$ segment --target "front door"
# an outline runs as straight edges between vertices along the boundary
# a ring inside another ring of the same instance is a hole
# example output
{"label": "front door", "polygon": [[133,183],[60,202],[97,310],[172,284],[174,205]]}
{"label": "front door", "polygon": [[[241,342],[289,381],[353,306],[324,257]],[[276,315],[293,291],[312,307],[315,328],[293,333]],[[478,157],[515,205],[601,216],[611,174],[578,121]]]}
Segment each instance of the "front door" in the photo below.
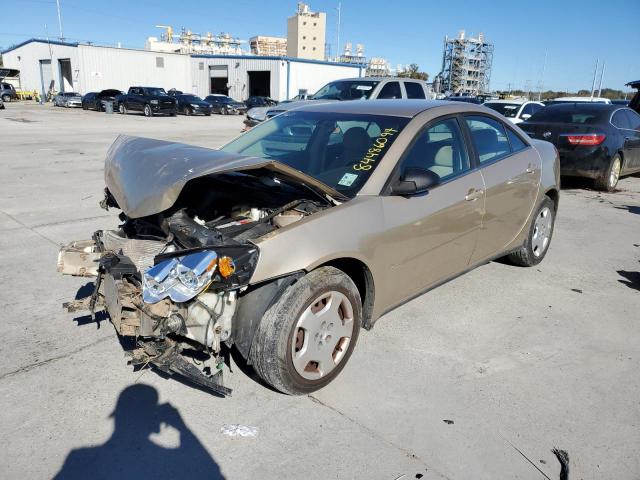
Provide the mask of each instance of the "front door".
{"label": "front door", "polygon": [[465,270],[476,244],[482,219],[484,186],[480,172],[471,168],[470,158],[458,120],[454,117],[432,122],[416,138],[401,163],[400,172],[407,167],[426,168],[440,175],[440,183],[425,194],[408,197],[394,196],[381,197],[386,232],[377,241],[381,246],[379,253],[388,261],[388,286],[380,294],[389,297],[381,299],[383,304],[397,304]]}
{"label": "front door", "polygon": [[525,226],[536,202],[541,174],[541,161],[538,153],[517,134],[503,122],[492,117],[481,115],[468,115],[464,117],[485,184],[485,212],[477,247],[470,263],[476,263],[500,253],[512,242]]}
{"label": "front door", "polygon": [[625,109],[622,111],[626,118],[628,123],[627,128],[623,130],[624,140],[624,153],[626,158],[625,163],[625,173],[628,171],[636,171],[640,169],[640,115],[631,109]]}

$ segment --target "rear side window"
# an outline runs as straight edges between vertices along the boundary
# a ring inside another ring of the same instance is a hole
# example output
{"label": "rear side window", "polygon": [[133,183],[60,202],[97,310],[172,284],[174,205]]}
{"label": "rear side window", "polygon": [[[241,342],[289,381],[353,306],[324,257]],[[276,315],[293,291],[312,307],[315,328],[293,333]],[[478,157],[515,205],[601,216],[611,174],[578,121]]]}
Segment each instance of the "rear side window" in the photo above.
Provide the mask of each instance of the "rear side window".
{"label": "rear side window", "polygon": [[504,125],[498,121],[488,117],[480,116],[466,116],[465,120],[469,128],[473,142],[481,163],[485,163],[493,161],[511,154],[511,149]]}
{"label": "rear side window", "polygon": [[625,115],[627,118],[629,124],[629,128],[636,130],[640,130],[640,115],[634,111],[629,109],[627,109],[623,111]]}
{"label": "rear side window", "polygon": [[402,98],[401,90],[400,87],[399,82],[389,82],[383,86],[377,98],[380,99],[398,99]]}
{"label": "rear side window", "polygon": [[616,127],[622,129],[631,129],[630,118],[629,120],[624,110],[616,111],[612,117],[611,123]]}
{"label": "rear side window", "polygon": [[407,95],[407,98],[412,99],[426,99],[425,95],[424,90],[421,84],[414,82],[404,82],[405,87]]}

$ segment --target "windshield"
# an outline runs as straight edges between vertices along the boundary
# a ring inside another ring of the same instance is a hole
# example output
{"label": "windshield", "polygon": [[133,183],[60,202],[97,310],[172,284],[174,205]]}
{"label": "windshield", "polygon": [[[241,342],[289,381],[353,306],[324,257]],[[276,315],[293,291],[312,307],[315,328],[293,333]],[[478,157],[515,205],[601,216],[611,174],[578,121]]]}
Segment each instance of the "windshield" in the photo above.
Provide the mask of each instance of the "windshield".
{"label": "windshield", "polygon": [[518,111],[522,104],[508,103],[494,103],[488,102],[483,105],[497,112],[508,118],[512,118],[516,117]]}
{"label": "windshield", "polygon": [[350,80],[346,81],[337,81],[329,83],[322,88],[310,98],[314,100],[346,100],[369,99],[374,89],[379,82],[377,81],[355,80]]}
{"label": "windshield", "polygon": [[327,112],[309,112],[291,111],[282,114],[263,124],[256,127],[220,149],[227,152],[279,161],[317,179],[348,197],[355,197],[410,119],[390,116],[354,114],[343,114]]}
{"label": "windshield", "polygon": [[162,88],[148,88],[144,90],[146,90],[146,94],[150,96],[156,96],[167,95],[165,90]]}
{"label": "windshield", "polygon": [[187,102],[202,102],[202,100],[200,97],[193,95],[179,95],[180,99]]}

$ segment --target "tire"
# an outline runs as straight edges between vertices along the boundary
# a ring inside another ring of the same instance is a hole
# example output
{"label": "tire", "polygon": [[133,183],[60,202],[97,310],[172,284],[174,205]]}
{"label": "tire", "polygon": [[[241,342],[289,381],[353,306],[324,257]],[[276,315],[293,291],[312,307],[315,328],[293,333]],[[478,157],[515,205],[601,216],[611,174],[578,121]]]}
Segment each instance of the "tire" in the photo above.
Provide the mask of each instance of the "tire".
{"label": "tire", "polygon": [[119,110],[120,114],[125,115],[127,114],[127,109],[123,102],[119,106]]}
{"label": "tire", "polygon": [[152,117],[153,115],[150,105],[146,104],[145,105],[143,110],[145,118],[146,117]]}
{"label": "tire", "polygon": [[96,110],[97,112],[101,112],[103,111],[101,103],[97,103],[96,106]]}
{"label": "tire", "polygon": [[88,107],[84,104],[82,104],[82,109],[86,111],[87,109],[88,111]]}
{"label": "tire", "polygon": [[[308,394],[326,386],[342,371],[355,347],[362,322],[362,302],[356,286],[346,274],[333,267],[322,267],[309,273],[286,290],[273,306],[269,308],[262,318],[255,335],[249,355],[254,369],[263,380],[277,390],[290,395]],[[336,302],[336,309],[330,308]]]}
{"label": "tire", "polygon": [[509,262],[515,265],[527,267],[535,266],[541,262],[547,254],[552,237],[555,223],[555,207],[554,203],[549,197],[545,196],[543,201],[537,209],[532,221],[528,235],[523,246],[518,250],[508,255],[506,258]]}
{"label": "tire", "polygon": [[619,154],[615,154],[612,158],[607,168],[603,171],[599,177],[594,180],[594,187],[598,190],[611,192],[615,190],[619,180],[622,167],[622,159]]}
{"label": "tire", "polygon": [[211,115],[211,113],[205,113],[205,116],[210,117]]}
{"label": "tire", "polygon": [[184,110],[185,115],[187,116],[191,116],[193,113],[189,107],[186,107]]}
{"label": "tire", "polygon": [[5,103],[9,103],[13,100],[12,99],[10,95],[3,95],[2,98],[3,102]]}

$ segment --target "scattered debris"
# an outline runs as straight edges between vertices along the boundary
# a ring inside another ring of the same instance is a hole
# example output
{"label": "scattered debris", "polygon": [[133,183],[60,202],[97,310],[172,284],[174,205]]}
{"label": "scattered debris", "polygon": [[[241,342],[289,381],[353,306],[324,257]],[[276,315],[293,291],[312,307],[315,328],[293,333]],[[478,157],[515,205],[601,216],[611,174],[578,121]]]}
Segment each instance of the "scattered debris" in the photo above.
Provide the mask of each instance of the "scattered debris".
{"label": "scattered debris", "polygon": [[569,456],[567,451],[558,449],[553,447],[552,452],[556,457],[560,463],[561,467],[560,476],[560,480],[569,480]]}
{"label": "scattered debris", "polygon": [[221,429],[221,433],[228,436],[233,437],[239,436],[242,437],[256,437],[258,433],[257,427],[247,426],[242,425],[238,424],[224,424]]}
{"label": "scattered debris", "polygon": [[546,461],[542,459],[541,459],[538,461],[542,464],[546,464]]}
{"label": "scattered debris", "polygon": [[449,419],[444,419],[443,422],[450,425],[455,423],[454,422],[454,421]]}
{"label": "scattered debris", "polygon": [[579,293],[583,293],[583,290],[581,289],[572,288],[571,291]]}

